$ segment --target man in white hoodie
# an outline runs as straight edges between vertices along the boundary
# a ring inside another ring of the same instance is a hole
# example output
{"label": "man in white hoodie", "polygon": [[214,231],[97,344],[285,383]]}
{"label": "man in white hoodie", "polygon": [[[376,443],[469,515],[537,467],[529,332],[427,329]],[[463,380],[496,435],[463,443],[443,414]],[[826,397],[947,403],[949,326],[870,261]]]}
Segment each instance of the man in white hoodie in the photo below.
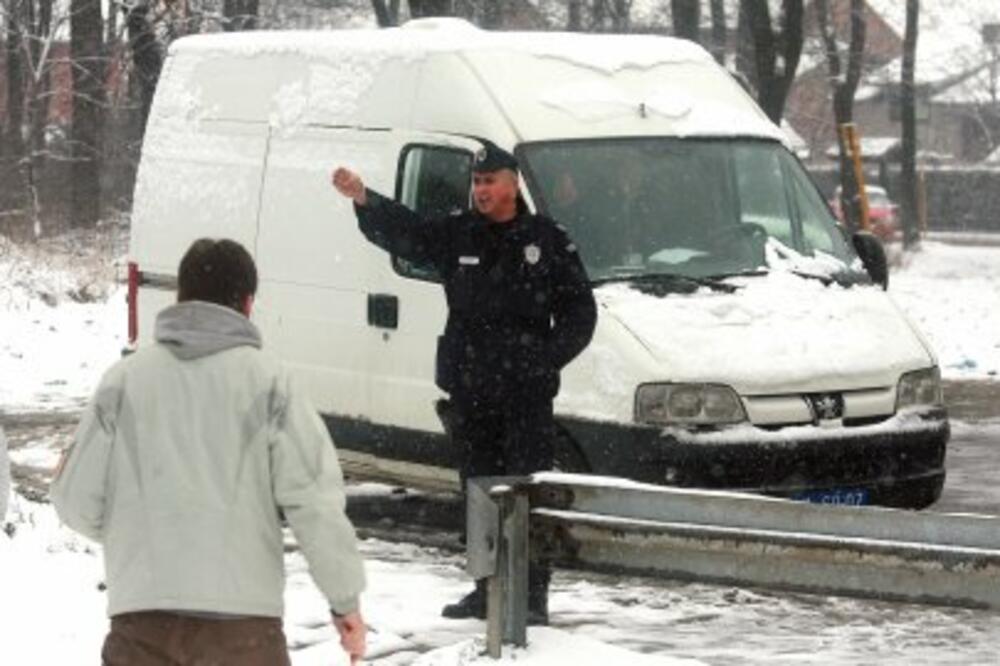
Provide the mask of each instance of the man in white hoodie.
{"label": "man in white hoodie", "polygon": [[248,252],[235,241],[202,239],[194,243],[179,264],[178,302],[157,316],[154,343],[117,363],[105,375],[83,417],[51,489],[53,502],[66,525],[103,544],[111,629],[102,648],[104,666],[187,664],[270,666],[290,663],[282,627],[284,575],[281,517],[285,516],[307,561],[313,578],[327,599],[343,646],[355,662],[364,654],[365,628],[358,606],[365,579],[354,531],[346,515],[342,474],[334,446],[315,409],[277,361],[261,351],[261,336],[249,317],[257,284],[256,268]]}

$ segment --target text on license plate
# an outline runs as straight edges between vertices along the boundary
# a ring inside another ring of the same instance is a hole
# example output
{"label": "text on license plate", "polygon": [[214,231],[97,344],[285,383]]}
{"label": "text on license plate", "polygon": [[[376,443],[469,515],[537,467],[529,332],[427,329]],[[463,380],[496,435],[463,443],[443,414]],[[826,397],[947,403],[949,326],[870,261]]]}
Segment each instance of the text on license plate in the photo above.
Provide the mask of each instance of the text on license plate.
{"label": "text on license plate", "polygon": [[870,501],[869,491],[866,489],[832,489],[834,490],[810,491],[799,493],[793,496],[793,499],[806,501],[818,504],[853,506],[869,505]]}

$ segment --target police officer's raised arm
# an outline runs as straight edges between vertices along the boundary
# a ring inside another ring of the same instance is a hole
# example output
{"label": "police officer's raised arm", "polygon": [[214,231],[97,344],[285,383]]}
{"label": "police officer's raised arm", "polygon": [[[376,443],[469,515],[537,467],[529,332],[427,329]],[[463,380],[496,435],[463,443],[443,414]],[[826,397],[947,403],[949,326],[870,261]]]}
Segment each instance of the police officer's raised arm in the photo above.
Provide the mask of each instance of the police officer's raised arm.
{"label": "police officer's raised arm", "polygon": [[431,263],[438,267],[442,265],[447,245],[447,225],[442,221],[430,221],[398,203],[366,187],[359,175],[342,166],[332,172],[331,183],[339,193],[353,201],[360,229],[368,240],[393,255],[415,263]]}

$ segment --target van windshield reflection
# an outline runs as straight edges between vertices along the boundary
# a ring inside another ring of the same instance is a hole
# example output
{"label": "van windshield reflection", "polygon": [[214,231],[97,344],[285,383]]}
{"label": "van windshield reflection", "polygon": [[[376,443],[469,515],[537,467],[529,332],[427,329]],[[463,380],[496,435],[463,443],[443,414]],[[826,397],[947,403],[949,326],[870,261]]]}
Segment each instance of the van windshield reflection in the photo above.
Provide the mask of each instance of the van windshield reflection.
{"label": "van windshield reflection", "polygon": [[518,149],[532,195],[540,210],[567,226],[594,283],[633,280],[642,275],[717,279],[729,276],[761,274],[781,268],[811,276],[822,275],[839,283],[865,281],[856,256],[801,165],[779,143],[761,140],[646,138],[567,141],[524,144]]}

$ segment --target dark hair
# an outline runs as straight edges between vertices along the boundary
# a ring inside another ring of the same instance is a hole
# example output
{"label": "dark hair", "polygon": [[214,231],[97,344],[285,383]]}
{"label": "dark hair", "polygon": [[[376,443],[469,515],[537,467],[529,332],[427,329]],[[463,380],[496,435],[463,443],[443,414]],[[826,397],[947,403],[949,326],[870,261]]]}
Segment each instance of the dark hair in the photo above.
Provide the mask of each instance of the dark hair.
{"label": "dark hair", "polygon": [[255,264],[252,257],[242,245],[232,240],[203,238],[194,242],[185,254],[180,263],[178,278],[178,302],[194,300],[206,301],[227,307],[240,312],[247,297],[256,294],[258,279]]}

